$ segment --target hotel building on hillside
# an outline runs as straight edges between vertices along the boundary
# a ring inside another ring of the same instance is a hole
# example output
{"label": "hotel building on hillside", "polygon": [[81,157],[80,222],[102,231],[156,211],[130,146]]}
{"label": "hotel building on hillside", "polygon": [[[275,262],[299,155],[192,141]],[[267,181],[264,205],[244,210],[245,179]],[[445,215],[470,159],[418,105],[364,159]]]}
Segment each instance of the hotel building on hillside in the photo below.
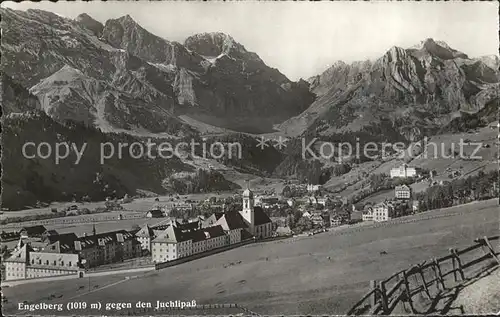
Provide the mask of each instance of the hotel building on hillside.
{"label": "hotel building on hillside", "polygon": [[406,178],[413,177],[417,176],[417,172],[416,168],[406,166],[408,165],[403,163],[400,167],[394,168],[390,170],[390,177],[393,178],[399,177],[402,178]]}
{"label": "hotel building on hillside", "polygon": [[403,199],[406,200],[410,199],[412,195],[412,191],[410,187],[406,185],[403,184],[403,185],[395,187],[395,198],[399,199]]}
{"label": "hotel building on hillside", "polygon": [[362,221],[372,221],[374,220],[373,209],[374,208],[367,208],[362,211]]}
{"label": "hotel building on hillside", "polygon": [[323,186],[319,185],[308,184],[306,188],[307,188],[307,192],[312,193],[314,193],[320,191],[322,187]]}
{"label": "hotel building on hillside", "polygon": [[395,216],[394,207],[392,204],[385,202],[381,202],[383,203],[376,204],[373,208],[373,220],[377,222],[387,221],[392,219]]}

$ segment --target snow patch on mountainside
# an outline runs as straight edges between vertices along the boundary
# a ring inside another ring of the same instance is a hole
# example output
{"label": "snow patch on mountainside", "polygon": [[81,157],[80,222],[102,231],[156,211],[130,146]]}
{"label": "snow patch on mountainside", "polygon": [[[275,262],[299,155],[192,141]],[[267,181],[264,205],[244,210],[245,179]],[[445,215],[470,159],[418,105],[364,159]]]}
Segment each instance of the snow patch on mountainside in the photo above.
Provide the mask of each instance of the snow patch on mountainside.
{"label": "snow patch on mountainside", "polygon": [[157,68],[161,70],[169,73],[176,72],[177,70],[177,66],[172,64],[168,64],[158,63],[147,62],[148,64]]}

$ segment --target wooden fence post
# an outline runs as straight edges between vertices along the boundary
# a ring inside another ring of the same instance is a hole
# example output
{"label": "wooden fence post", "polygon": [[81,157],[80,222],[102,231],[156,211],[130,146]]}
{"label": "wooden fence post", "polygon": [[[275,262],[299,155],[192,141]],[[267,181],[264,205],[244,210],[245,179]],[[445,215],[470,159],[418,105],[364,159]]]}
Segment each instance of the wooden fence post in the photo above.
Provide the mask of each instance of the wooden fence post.
{"label": "wooden fence post", "polygon": [[403,276],[405,288],[406,296],[412,313],[415,313],[415,309],[414,309],[412,301],[411,292],[408,280],[407,272],[405,271],[403,271]]}
{"label": "wooden fence post", "polygon": [[[371,307],[374,307],[376,305],[377,301],[377,293],[378,292],[374,291],[372,296],[371,297],[370,303]],[[372,290],[376,290],[377,288],[377,281],[373,280],[371,280],[370,283],[370,287]]]}
{"label": "wooden fence post", "polygon": [[427,282],[426,282],[423,270],[423,265],[419,265],[419,273],[421,277],[423,285],[425,292],[426,295],[429,300],[431,299],[431,296],[429,290],[427,286]]}
{"label": "wooden fence post", "polygon": [[388,299],[385,284],[386,283],[382,282],[380,284],[380,290],[382,299],[383,313],[384,315],[389,314],[388,309]]}
{"label": "wooden fence post", "polygon": [[462,281],[466,280],[465,279],[465,276],[462,263],[460,258],[457,252],[457,249],[452,249],[452,252],[456,259],[457,264],[460,276]]}
{"label": "wooden fence post", "polygon": [[499,257],[495,254],[495,251],[492,246],[487,236],[484,236],[483,240],[487,247],[489,252],[499,265],[500,265],[500,261]]}
{"label": "wooden fence post", "polygon": [[459,281],[458,280],[457,269],[455,259],[456,261],[453,251],[454,250],[450,248],[449,251],[450,253],[453,257],[450,259],[452,260],[453,274],[455,282]]}
{"label": "wooden fence post", "polygon": [[437,259],[434,259],[434,261],[436,264],[436,270],[438,274],[439,278],[439,281],[441,285],[442,290],[445,290],[446,288],[444,281],[443,275],[441,269],[439,262],[438,263]]}

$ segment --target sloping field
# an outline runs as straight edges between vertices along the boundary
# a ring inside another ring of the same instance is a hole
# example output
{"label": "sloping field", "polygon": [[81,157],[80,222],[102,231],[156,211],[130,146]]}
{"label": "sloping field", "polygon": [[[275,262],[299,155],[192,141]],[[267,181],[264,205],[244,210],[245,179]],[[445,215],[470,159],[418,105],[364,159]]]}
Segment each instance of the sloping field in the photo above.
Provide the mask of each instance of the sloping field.
{"label": "sloping field", "polygon": [[[298,238],[250,245],[128,280],[117,281],[118,276],[104,277],[91,281],[102,286],[113,282],[117,283],[101,290],[79,295],[78,285],[86,285],[87,279],[54,282],[35,286],[25,285],[4,289],[10,303],[4,307],[6,313],[16,313],[16,303],[26,300],[31,303],[46,302],[49,295],[55,293],[64,295],[59,302],[71,301],[102,302],[125,302],[150,301],[155,305],[156,301],[180,300],[187,301],[196,300],[198,304],[235,303],[259,314],[343,314],[368,290],[370,280],[386,278],[394,272],[408,267],[423,260],[447,254],[449,247],[464,247],[472,244],[475,237],[498,234],[500,209],[496,199],[421,214],[401,219],[408,222],[397,224],[381,224],[348,228],[310,237]],[[86,314],[128,314],[124,311],[100,311],[79,312]],[[437,215],[444,217],[417,221],[413,221]],[[225,264],[241,261],[241,263],[224,268]],[[379,251],[386,251],[387,255],[381,255]],[[36,314],[49,314],[41,311]]]}
{"label": "sloping field", "polygon": [[483,315],[495,313],[500,314],[500,268],[496,268],[492,273],[487,276],[482,278],[461,290],[453,304],[453,306],[462,306],[464,310],[464,313],[472,315]]}

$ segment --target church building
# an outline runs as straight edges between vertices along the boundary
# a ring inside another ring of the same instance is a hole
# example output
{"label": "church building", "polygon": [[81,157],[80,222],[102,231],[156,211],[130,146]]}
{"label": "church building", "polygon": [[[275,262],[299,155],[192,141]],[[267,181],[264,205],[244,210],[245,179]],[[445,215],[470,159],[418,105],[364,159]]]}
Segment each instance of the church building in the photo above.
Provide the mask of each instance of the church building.
{"label": "church building", "polygon": [[272,222],[268,216],[260,206],[255,206],[255,201],[253,192],[248,188],[243,192],[243,208],[240,213],[248,227],[248,229],[252,235],[253,235],[258,239],[263,239],[267,238],[272,237]]}

